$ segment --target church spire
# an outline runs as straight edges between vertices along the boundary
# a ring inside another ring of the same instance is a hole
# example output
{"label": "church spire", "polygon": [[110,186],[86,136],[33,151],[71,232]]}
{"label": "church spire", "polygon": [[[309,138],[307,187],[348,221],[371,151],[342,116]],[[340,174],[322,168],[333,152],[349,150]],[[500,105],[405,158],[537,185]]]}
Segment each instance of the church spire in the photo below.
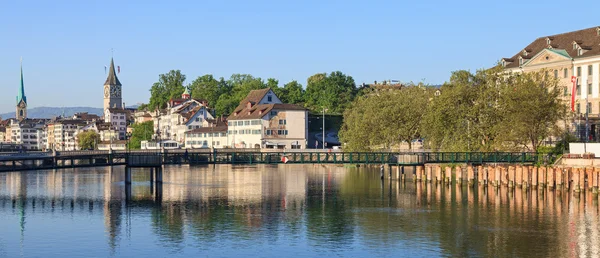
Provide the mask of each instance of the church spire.
{"label": "church spire", "polygon": [[108,76],[104,85],[117,85],[121,86],[121,84],[117,77],[115,70],[114,62],[112,56],[111,58],[111,62],[109,70]]}
{"label": "church spire", "polygon": [[21,57],[21,61],[20,82],[20,87],[16,100],[16,104],[18,105],[21,101],[27,102],[24,90],[24,83],[23,74],[22,63],[22,59]]}

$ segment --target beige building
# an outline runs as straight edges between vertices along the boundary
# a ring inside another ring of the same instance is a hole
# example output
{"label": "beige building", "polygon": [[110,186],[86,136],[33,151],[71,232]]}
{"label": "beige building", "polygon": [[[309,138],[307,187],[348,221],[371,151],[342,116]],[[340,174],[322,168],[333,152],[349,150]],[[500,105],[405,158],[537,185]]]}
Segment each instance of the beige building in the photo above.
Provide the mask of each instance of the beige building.
{"label": "beige building", "polygon": [[292,104],[283,104],[271,89],[267,89],[255,90],[251,91],[228,118],[228,146],[235,148],[277,148],[300,149],[306,148],[306,142],[308,134],[308,111],[304,108],[300,106]]}
{"label": "beige building", "polygon": [[509,58],[503,58],[499,61],[506,71],[518,73],[545,70],[550,75],[561,79],[562,94],[565,104],[571,106],[571,92],[575,81],[575,111],[569,113],[567,125],[570,131],[580,138],[585,138],[585,115],[587,109],[589,120],[589,138],[594,141],[600,140],[600,89],[600,26],[538,38]]}

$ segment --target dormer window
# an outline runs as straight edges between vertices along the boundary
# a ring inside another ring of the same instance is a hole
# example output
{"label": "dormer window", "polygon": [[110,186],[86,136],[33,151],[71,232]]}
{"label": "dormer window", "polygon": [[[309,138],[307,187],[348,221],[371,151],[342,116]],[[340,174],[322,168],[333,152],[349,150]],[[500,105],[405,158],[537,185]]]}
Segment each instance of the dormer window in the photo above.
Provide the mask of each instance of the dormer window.
{"label": "dormer window", "polygon": [[582,48],[578,48],[577,51],[577,55],[580,56],[583,54],[583,49]]}
{"label": "dormer window", "polygon": [[506,62],[503,58],[501,61],[501,63],[502,67],[506,67]]}
{"label": "dormer window", "polygon": [[267,96],[267,101],[270,102],[272,102],[272,96],[270,95]]}
{"label": "dormer window", "polygon": [[600,36],[600,27],[597,27],[597,35]]}
{"label": "dormer window", "polygon": [[550,38],[546,38],[546,42],[548,46],[549,45],[551,44],[551,39]]}
{"label": "dormer window", "polygon": [[576,42],[571,43],[573,44],[573,50],[576,50],[578,46]]}
{"label": "dormer window", "polygon": [[528,54],[527,50],[523,50],[523,55],[525,56],[529,55]]}
{"label": "dormer window", "polygon": [[519,66],[522,66],[524,61],[522,57],[520,55],[519,57]]}

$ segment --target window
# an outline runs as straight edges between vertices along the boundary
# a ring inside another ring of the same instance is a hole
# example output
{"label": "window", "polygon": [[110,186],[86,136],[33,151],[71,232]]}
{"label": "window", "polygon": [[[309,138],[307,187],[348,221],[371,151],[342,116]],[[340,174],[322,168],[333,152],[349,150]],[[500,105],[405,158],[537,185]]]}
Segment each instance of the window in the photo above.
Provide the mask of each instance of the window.
{"label": "window", "polygon": [[588,65],[588,75],[592,75],[593,74],[593,70],[592,65]]}
{"label": "window", "polygon": [[592,92],[592,85],[590,82],[588,85],[588,90],[587,94],[590,95]]}
{"label": "window", "polygon": [[580,111],[580,104],[577,104],[576,107],[576,113],[578,114],[582,113]]}
{"label": "window", "polygon": [[239,134],[242,135],[244,134],[244,130],[239,130]]}
{"label": "window", "polygon": [[577,96],[580,96],[581,94],[581,89],[580,85],[575,86],[577,87],[576,91],[577,89]]}
{"label": "window", "polygon": [[588,101],[587,106],[586,112],[589,114],[591,113],[592,109],[592,104],[593,103],[589,102]]}
{"label": "window", "polygon": [[566,96],[567,96],[568,92],[568,87],[564,87],[563,90],[563,95]]}
{"label": "window", "polygon": [[251,123],[253,125],[260,125],[260,120],[252,120]]}
{"label": "window", "polygon": [[277,133],[279,135],[287,135],[288,134],[287,130],[278,130]]}
{"label": "window", "polygon": [[577,77],[581,77],[581,67],[577,67]]}
{"label": "window", "polygon": [[207,134],[205,133],[204,132],[203,137],[207,137]]}
{"label": "window", "polygon": [[226,133],[221,133],[221,137],[225,137],[226,135]]}
{"label": "window", "polygon": [[266,135],[272,135],[272,130],[266,130]]}
{"label": "window", "polygon": [[271,102],[272,101],[272,97],[273,96],[269,95],[267,97],[268,102]]}
{"label": "window", "polygon": [[232,126],[232,122],[228,122],[228,126]]}
{"label": "window", "polygon": [[270,114],[271,117],[276,116],[277,116],[277,111],[271,111]]}
{"label": "window", "polygon": [[200,121],[200,117],[196,117],[196,122],[199,122]]}
{"label": "window", "polygon": [[554,78],[558,78],[558,70],[554,70]]}
{"label": "window", "polygon": [[583,50],[580,48],[579,47],[577,54],[578,52],[578,56],[581,56],[583,54]]}
{"label": "window", "polygon": [[244,125],[250,125],[250,121],[249,120],[245,120],[247,121],[244,121]]}
{"label": "window", "polygon": [[252,130],[248,129],[246,131],[245,129],[245,134],[251,134],[252,132]]}
{"label": "window", "polygon": [[568,78],[568,70],[569,69],[565,68],[563,74],[564,72],[563,76],[564,78]]}
{"label": "window", "polygon": [[208,133],[208,137],[213,137],[213,134],[212,133]]}

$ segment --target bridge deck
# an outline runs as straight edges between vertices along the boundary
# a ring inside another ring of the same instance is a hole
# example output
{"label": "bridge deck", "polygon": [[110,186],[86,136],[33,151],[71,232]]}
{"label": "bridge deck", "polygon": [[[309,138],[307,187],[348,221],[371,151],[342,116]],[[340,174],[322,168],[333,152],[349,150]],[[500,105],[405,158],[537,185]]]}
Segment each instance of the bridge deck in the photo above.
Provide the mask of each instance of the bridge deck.
{"label": "bridge deck", "polygon": [[0,154],[0,171],[9,171],[79,167],[100,166],[125,165],[132,167],[155,167],[167,164],[278,164],[286,163],[291,164],[379,164],[409,166],[423,165],[429,163],[467,163],[472,164],[495,163],[536,163],[541,162],[550,163],[555,159],[551,156],[533,153],[514,153],[496,152],[492,153],[446,152],[412,152],[408,153],[388,152],[324,152],[320,151],[312,152],[303,151],[285,152],[272,152],[221,150],[217,151],[204,150],[185,151],[178,151],[152,152],[145,151],[125,152],[80,151],[76,152],[64,152],[54,155],[50,153],[44,153],[9,155]]}

